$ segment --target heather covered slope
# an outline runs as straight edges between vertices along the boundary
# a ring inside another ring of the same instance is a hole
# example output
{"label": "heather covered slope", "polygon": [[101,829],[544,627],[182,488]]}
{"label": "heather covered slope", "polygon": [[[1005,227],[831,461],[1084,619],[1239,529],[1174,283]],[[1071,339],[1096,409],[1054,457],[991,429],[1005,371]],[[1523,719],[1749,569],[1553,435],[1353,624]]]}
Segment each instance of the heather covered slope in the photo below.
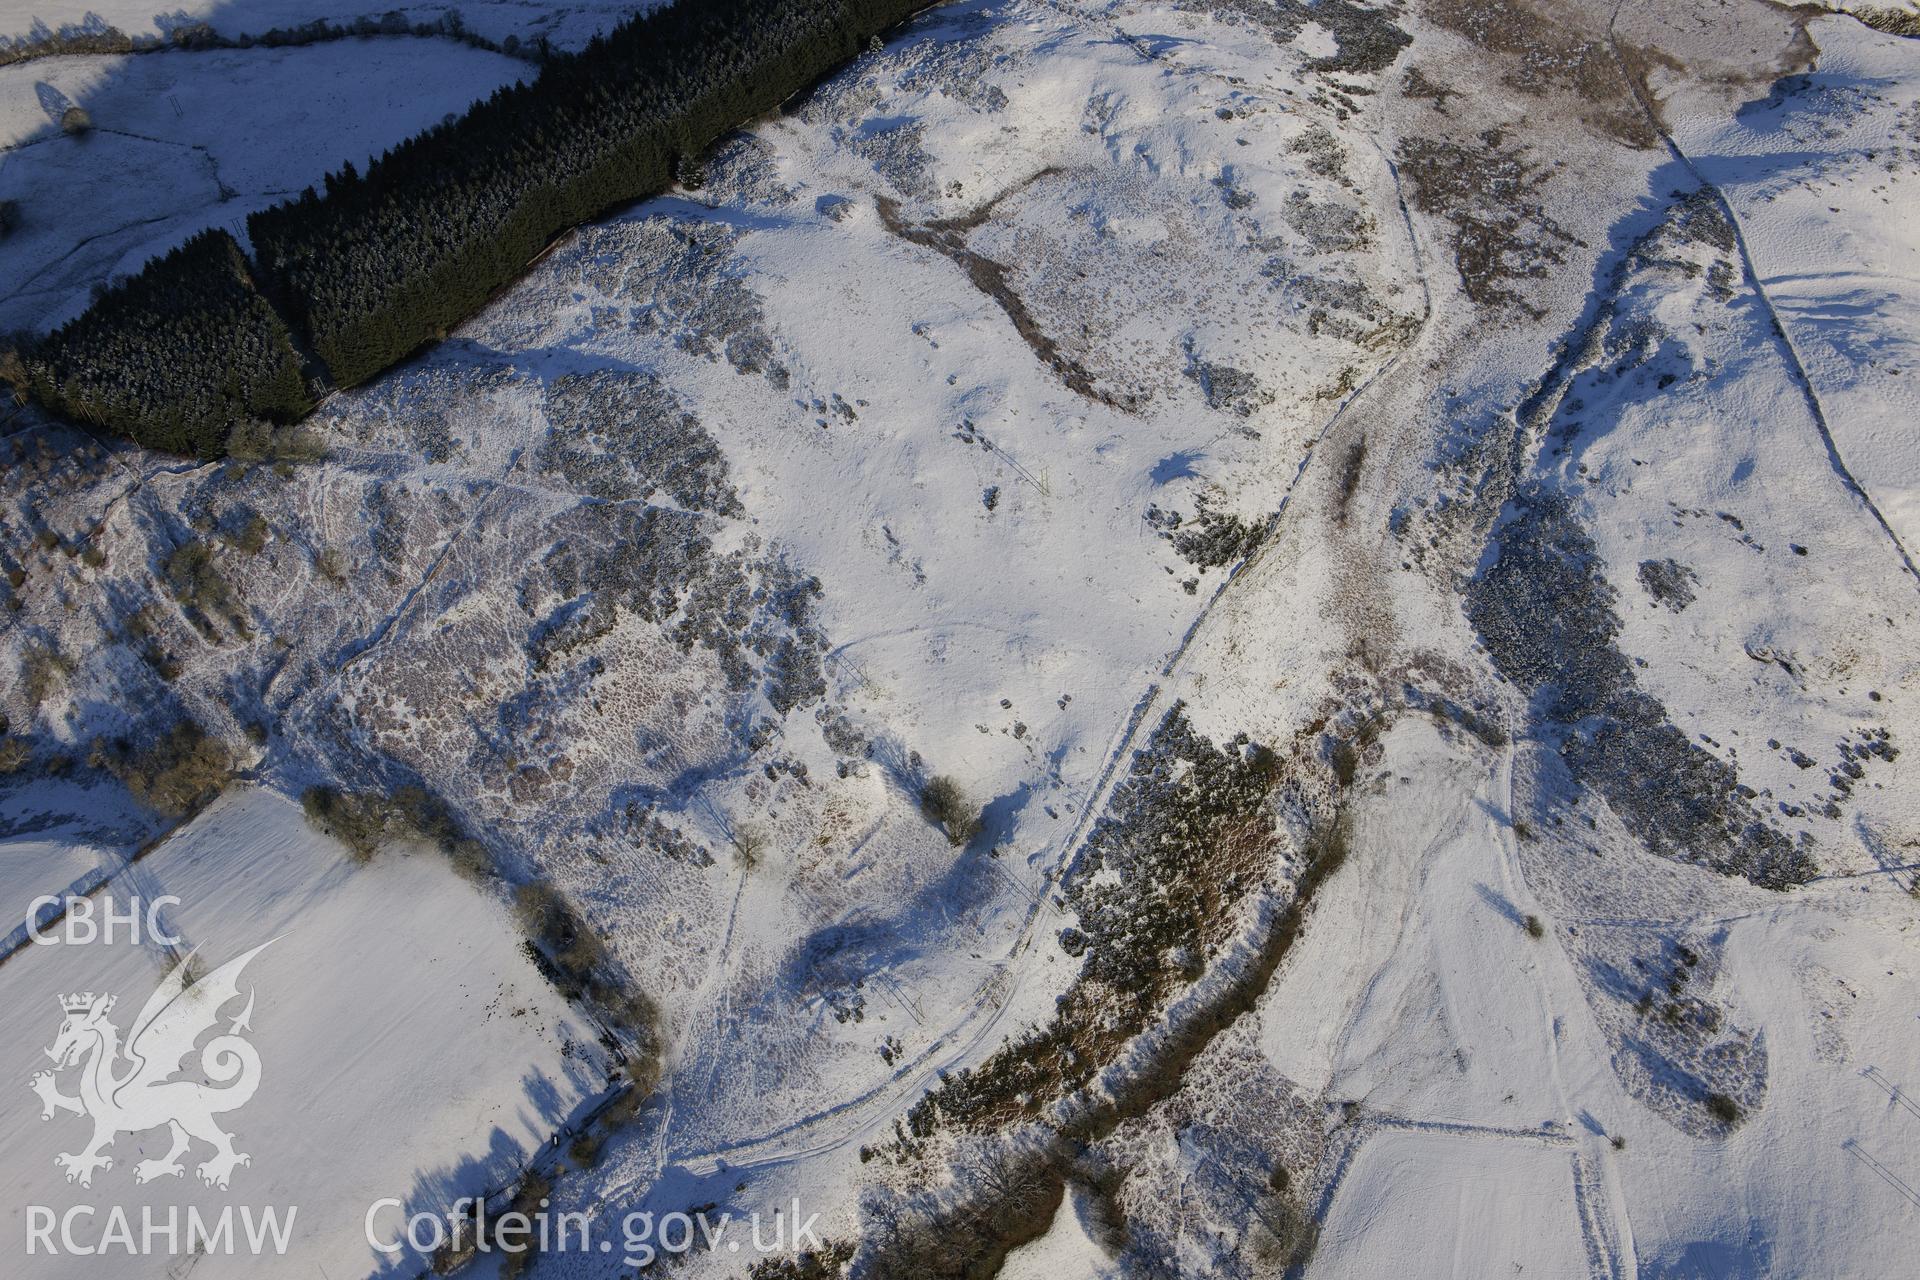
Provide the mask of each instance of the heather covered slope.
{"label": "heather covered slope", "polygon": [[[114,747],[189,717],[267,792],[433,796],[405,810],[471,879],[451,883],[535,943],[561,1018],[622,1012],[646,1102],[587,1147],[555,1146],[550,1199],[605,1219],[705,1205],[743,1215],[800,1199],[856,1275],[1214,1275],[1541,1274],[1575,1276],[1894,1274],[1909,1253],[1914,1032],[1913,578],[1901,505],[1902,277],[1920,47],[1855,21],[1770,8],[1441,1],[1395,8],[1324,4],[947,4],[704,160],[701,183],[579,229],[446,341],[222,463],[194,466],[22,417],[5,447],[7,830],[27,883],[82,877],[172,826],[193,778]],[[533,1275],[622,1275],[618,1254],[549,1253]],[[722,1251],[675,1264],[690,1275],[741,1276],[760,1258]],[[400,842],[345,885],[443,855]],[[453,1157],[426,1136],[408,1148],[422,1179]],[[31,1151],[6,1170],[24,1186],[57,1175]],[[387,1168],[358,1150],[339,1161],[347,1186]]]}

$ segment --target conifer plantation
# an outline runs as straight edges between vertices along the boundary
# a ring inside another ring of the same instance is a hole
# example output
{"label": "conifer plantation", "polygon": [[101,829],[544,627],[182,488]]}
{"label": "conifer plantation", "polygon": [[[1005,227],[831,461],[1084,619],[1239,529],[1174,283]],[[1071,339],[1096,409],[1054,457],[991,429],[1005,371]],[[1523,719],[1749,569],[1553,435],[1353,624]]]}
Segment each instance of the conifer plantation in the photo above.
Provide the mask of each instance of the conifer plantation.
{"label": "conifer plantation", "polygon": [[50,409],[121,432],[150,447],[205,456],[219,455],[234,424],[250,416],[285,421],[309,412],[313,399],[287,326],[302,334],[336,387],[362,383],[472,315],[563,231],[616,206],[666,190],[677,167],[734,127],[773,108],[853,56],[865,42],[922,6],[923,0],[714,0],[677,4],[637,17],[576,53],[552,58],[531,83],[502,88],[458,118],[407,140],[360,172],[349,164],[297,198],[255,213],[248,222],[256,260],[250,267],[230,236],[209,231],[147,267],[23,355],[29,393]]}
{"label": "conifer plantation", "polygon": [[39,341],[21,363],[28,392],[43,405],[77,420],[109,428],[159,450],[207,458],[221,455],[233,426],[248,420],[294,421],[313,408],[286,324],[255,288],[237,242],[223,230],[207,230],[149,264],[141,272],[101,294],[85,313]]}

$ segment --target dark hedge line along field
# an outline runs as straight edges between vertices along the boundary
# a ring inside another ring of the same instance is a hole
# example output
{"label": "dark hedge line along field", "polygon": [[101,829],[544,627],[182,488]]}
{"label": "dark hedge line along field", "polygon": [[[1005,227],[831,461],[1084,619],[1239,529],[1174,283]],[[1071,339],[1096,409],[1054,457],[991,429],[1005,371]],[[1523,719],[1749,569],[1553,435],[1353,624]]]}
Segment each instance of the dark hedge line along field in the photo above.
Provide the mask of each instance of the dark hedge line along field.
{"label": "dark hedge line along field", "polygon": [[458,119],[411,138],[359,173],[349,164],[300,197],[254,214],[248,222],[257,261],[250,268],[231,236],[209,231],[104,295],[82,316],[23,351],[13,379],[50,410],[121,432],[153,448],[218,457],[233,426],[250,418],[293,421],[312,408],[290,329],[302,335],[336,386],[364,382],[474,313],[560,233],[615,206],[664,191],[678,169],[728,130],[776,106],[852,57],[868,40],[926,5],[926,0],[694,0],[639,16],[575,54],[553,58],[533,82],[502,88]]}

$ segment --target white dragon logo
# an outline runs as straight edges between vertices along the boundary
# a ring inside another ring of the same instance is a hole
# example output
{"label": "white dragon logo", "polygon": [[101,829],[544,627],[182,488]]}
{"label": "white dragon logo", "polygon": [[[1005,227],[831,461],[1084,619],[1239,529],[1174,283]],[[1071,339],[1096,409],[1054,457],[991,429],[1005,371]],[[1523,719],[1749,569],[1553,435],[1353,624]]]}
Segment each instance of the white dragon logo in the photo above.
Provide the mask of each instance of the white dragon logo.
{"label": "white dragon logo", "polygon": [[[184,1173],[180,1160],[195,1138],[214,1147],[214,1156],[197,1166],[202,1182],[226,1190],[235,1166],[251,1164],[249,1155],[235,1151],[232,1135],[221,1130],[213,1117],[246,1105],[260,1084],[261,1066],[257,1051],[239,1033],[249,1029],[254,1003],[251,987],[244,1010],[232,1020],[228,1032],[209,1041],[199,1054],[202,1073],[220,1087],[173,1078],[199,1038],[216,1024],[221,1008],[238,996],[239,973],[268,943],[232,960],[196,982],[190,978],[191,955],[181,962],[150,996],[133,1023],[123,1050],[118,1027],[108,1019],[116,997],[91,992],[59,998],[65,1017],[53,1045],[46,1052],[56,1070],[36,1072],[30,1085],[43,1103],[43,1120],[63,1110],[91,1117],[95,1126],[91,1142],[79,1153],[55,1156],[68,1181],[90,1187],[95,1170],[111,1170],[114,1160],[103,1153],[119,1134],[170,1126],[172,1146],[163,1159],[138,1161],[135,1173],[137,1183]],[[79,1097],[60,1094],[54,1074],[80,1064]]]}

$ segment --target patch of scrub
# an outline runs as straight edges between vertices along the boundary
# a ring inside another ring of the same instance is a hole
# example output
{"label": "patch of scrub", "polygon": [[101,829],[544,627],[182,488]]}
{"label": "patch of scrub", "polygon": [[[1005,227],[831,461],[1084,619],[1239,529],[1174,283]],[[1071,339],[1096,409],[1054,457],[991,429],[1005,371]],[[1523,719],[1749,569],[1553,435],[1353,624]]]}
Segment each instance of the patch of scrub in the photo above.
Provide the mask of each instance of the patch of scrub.
{"label": "patch of scrub", "polygon": [[1804,841],[1794,842],[1769,824],[1741,793],[1736,768],[1698,746],[1671,724],[1661,703],[1638,688],[1633,668],[1616,644],[1621,627],[1613,606],[1618,596],[1601,571],[1592,540],[1576,519],[1567,498],[1536,485],[1515,498],[1509,518],[1496,529],[1492,562],[1467,587],[1466,609],[1498,670],[1529,697],[1538,731],[1554,738],[1574,778],[1598,791],[1652,851],[1676,860],[1698,862],[1771,888],[1807,881],[1816,871]]}
{"label": "patch of scrub", "polygon": [[1702,1138],[1722,1135],[1763,1104],[1767,1093],[1768,1055],[1765,1032],[1740,1023],[1721,981],[1725,927],[1672,936],[1660,929],[1589,925],[1569,935],[1568,948],[1611,1054],[1614,1071],[1629,1094],[1688,1134]]}

